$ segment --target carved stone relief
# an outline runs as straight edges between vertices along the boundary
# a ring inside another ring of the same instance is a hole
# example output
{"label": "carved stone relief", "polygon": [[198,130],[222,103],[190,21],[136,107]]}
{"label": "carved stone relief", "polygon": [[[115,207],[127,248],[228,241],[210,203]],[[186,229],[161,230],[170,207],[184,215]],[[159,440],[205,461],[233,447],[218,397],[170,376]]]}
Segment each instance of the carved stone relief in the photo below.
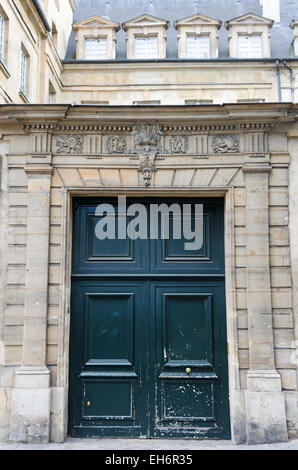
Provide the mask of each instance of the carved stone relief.
{"label": "carved stone relief", "polygon": [[122,154],[126,151],[127,147],[127,141],[125,136],[109,136],[107,140],[107,147],[108,153],[115,154]]}
{"label": "carved stone relief", "polygon": [[141,122],[133,126],[132,134],[135,138],[135,150],[141,162],[140,163],[139,171],[143,174],[144,182],[145,180],[145,186],[150,186],[152,179],[152,175],[155,170],[155,160],[156,156],[160,151],[160,144],[162,132],[159,123],[152,121],[150,122]]}
{"label": "carved stone relief", "polygon": [[170,153],[175,154],[184,154],[187,152],[188,146],[188,138],[183,136],[173,136],[170,140]]}
{"label": "carved stone relief", "polygon": [[57,148],[56,153],[59,154],[81,154],[83,150],[83,136],[81,135],[60,135],[57,140],[57,144],[56,142]]}
{"label": "carved stone relief", "polygon": [[240,139],[238,135],[214,135],[212,141],[212,147],[214,152],[217,153],[238,153],[240,150]]}

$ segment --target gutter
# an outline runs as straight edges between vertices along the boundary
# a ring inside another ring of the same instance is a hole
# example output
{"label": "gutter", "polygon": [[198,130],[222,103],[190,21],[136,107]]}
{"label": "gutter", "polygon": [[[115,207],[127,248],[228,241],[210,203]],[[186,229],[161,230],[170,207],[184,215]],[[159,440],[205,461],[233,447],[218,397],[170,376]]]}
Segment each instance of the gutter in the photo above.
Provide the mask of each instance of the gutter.
{"label": "gutter", "polygon": [[203,59],[182,59],[176,58],[154,59],[117,59],[99,60],[65,59],[61,62],[66,65],[69,64],[123,64],[127,63],[131,64],[136,63],[161,63],[159,64],[166,63],[214,63],[273,63],[278,61],[285,60],[293,62],[298,62],[298,57],[290,57],[285,59],[277,58],[251,58],[247,59],[241,58],[225,58]]}
{"label": "gutter", "polygon": [[45,27],[45,29],[49,32],[51,32],[51,28],[40,5],[38,0],[31,0],[35,8],[43,23]]}
{"label": "gutter", "polygon": [[287,64],[286,59],[283,61],[284,66],[289,70],[290,74],[291,92],[292,101],[294,104],[295,97],[294,80],[294,73],[292,68]]}
{"label": "gutter", "polygon": [[276,61],[277,78],[278,84],[278,97],[280,103],[282,101],[281,90],[281,83],[280,66],[280,62],[278,58]]}

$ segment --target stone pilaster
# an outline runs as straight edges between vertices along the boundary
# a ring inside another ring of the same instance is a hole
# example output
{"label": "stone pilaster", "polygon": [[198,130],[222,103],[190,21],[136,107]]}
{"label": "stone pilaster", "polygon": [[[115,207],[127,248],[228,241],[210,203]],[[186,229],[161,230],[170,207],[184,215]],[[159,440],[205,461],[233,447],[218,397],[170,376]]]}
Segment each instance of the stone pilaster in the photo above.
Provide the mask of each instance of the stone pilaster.
{"label": "stone pilaster", "polygon": [[268,156],[258,163],[255,158],[247,157],[250,161],[245,164],[243,169],[246,181],[246,235],[247,257],[247,294],[249,337],[249,348],[250,368],[247,375],[246,408],[246,430],[248,443],[255,444],[286,441],[287,437],[285,398],[281,390],[281,379],[275,367],[272,310],[269,245],[269,177],[271,169]]}
{"label": "stone pilaster", "polygon": [[27,236],[26,279],[25,294],[24,328],[23,345],[23,363],[21,368],[16,371],[15,382],[12,399],[12,404],[10,440],[34,443],[47,443],[49,439],[50,415],[50,373],[46,366],[47,307],[48,303],[48,278],[49,244],[50,193],[52,169],[51,165],[41,165],[37,164],[24,167],[28,177],[28,203]]}

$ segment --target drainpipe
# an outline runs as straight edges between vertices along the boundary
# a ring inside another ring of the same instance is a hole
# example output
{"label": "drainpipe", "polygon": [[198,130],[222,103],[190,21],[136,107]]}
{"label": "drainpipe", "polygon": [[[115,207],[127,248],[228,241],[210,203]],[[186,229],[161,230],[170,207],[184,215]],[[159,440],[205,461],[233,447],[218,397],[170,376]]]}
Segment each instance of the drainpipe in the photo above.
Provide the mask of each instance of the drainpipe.
{"label": "drainpipe", "polygon": [[280,103],[282,101],[281,92],[281,82],[280,69],[279,65],[280,63],[278,59],[276,61],[277,76],[278,84],[278,99]]}
{"label": "drainpipe", "polygon": [[294,75],[293,70],[287,63],[285,59],[283,62],[283,63],[285,67],[289,70],[290,74],[291,92],[292,102],[294,103],[295,96],[294,87]]}

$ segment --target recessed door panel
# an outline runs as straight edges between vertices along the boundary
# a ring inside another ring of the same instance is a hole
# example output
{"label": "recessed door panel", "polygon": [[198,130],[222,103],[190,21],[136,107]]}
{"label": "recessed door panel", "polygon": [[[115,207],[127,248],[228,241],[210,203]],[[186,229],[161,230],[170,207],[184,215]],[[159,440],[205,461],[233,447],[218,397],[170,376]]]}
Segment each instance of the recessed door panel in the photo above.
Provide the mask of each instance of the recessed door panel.
{"label": "recessed door panel", "polygon": [[[180,233],[176,226],[176,233],[173,224],[174,218],[170,216],[169,221],[169,237],[164,239],[161,237],[155,241],[151,241],[151,248],[152,252],[151,263],[151,272],[161,274],[191,274],[215,275],[224,273],[224,247],[223,243],[224,235],[223,210],[223,202],[219,201],[215,203],[209,200],[205,202],[201,200],[194,199],[192,203],[192,215],[185,220],[191,220],[190,231],[186,230],[188,225],[184,226],[185,222],[181,222],[181,238],[175,239]],[[201,222],[195,225],[195,204],[203,204],[203,216]],[[162,233],[161,228],[162,222],[160,218],[160,236]]]}
{"label": "recessed door panel", "polygon": [[212,294],[204,294],[200,295],[196,293],[190,294],[191,293],[171,294],[165,293],[162,297],[162,308],[165,358],[166,362],[165,366],[173,366],[178,364],[207,365],[212,366],[213,360],[213,339],[212,298]]}
{"label": "recessed door panel", "polygon": [[[129,215],[125,220],[119,213],[118,200],[114,199],[93,201],[93,203],[87,199],[83,204],[74,199],[73,256],[73,275],[78,274],[93,275],[129,273],[138,273],[140,274],[148,272],[148,259],[146,255],[147,240],[133,240],[125,236],[128,226],[132,219]],[[99,214],[98,210],[98,206],[103,206]],[[120,233],[119,224],[122,228]]]}
{"label": "recessed door panel", "polygon": [[184,425],[190,423],[192,426],[194,422],[200,421],[206,423],[215,423],[216,419],[215,414],[215,410],[214,383],[210,382],[195,380],[189,380],[182,383],[181,381],[171,381],[163,382],[161,391],[162,397],[162,420],[170,425],[179,426],[181,422]]}
{"label": "recessed door panel", "polygon": [[98,365],[120,363],[133,366],[135,318],[135,295],[131,293],[114,293],[99,293],[93,294],[87,293],[85,299],[85,319],[84,326],[86,338],[84,343],[86,348],[85,359],[85,365]]}
{"label": "recessed door panel", "polygon": [[107,379],[93,379],[83,381],[83,393],[84,399],[82,402],[82,418],[88,426],[88,421],[109,421],[114,420],[125,421],[129,420],[133,421],[134,405],[134,385],[132,381],[128,382],[123,380]]}

